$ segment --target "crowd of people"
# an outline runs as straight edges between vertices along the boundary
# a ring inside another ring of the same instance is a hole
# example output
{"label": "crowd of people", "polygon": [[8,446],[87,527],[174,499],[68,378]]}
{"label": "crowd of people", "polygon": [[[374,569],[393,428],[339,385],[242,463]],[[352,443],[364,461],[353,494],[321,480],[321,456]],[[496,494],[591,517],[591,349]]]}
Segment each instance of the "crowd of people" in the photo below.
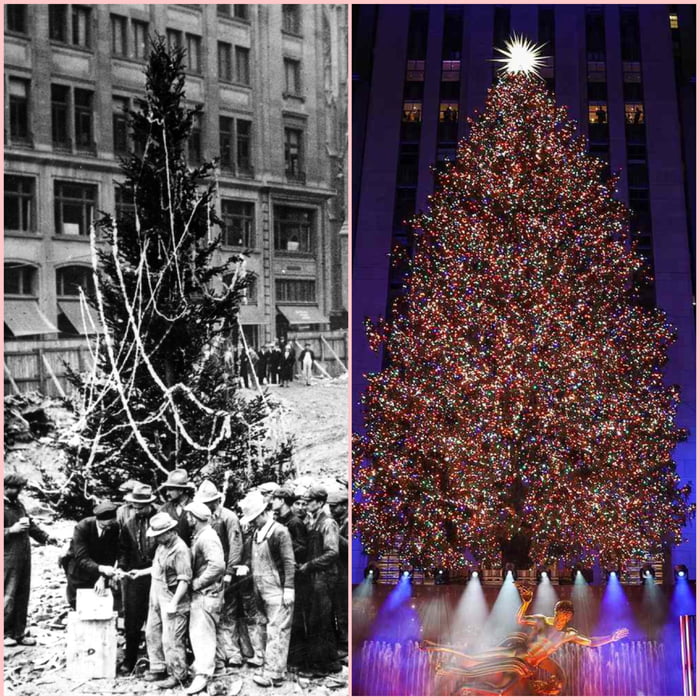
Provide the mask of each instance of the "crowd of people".
{"label": "crowd of people", "polygon": [[257,352],[252,348],[245,349],[242,344],[236,350],[236,360],[239,365],[237,373],[247,389],[255,385],[255,380],[261,386],[269,384],[277,384],[282,387],[287,387],[294,380],[296,367],[298,363],[301,376],[306,385],[311,385],[315,356],[309,342],[305,343],[302,351],[297,355],[291,342],[278,341],[264,344]]}
{"label": "crowd of people", "polygon": [[[130,480],[122,486],[123,502],[103,501],[94,506],[93,514],[77,523],[69,546],[60,559],[67,578],[66,594],[69,605],[75,609],[79,589],[90,588],[103,595],[110,588],[124,621],[125,653],[118,670],[120,674],[133,674],[139,666],[144,629],[148,668],[143,677],[163,689],[182,688],[188,695],[204,691],[212,677],[232,667],[253,666],[253,681],[264,688],[282,685],[289,671],[306,678],[321,678],[338,673],[347,662],[348,549],[348,496],[340,484],[330,492],[320,486],[301,486],[292,482],[283,486],[270,482],[257,486],[238,502],[236,512],[223,505],[225,496],[210,479],[202,481],[196,489],[184,469],[174,469],[156,491],[149,485]],[[18,497],[27,480],[15,474],[5,475],[5,646],[35,644],[26,631],[30,581],[30,536],[43,543],[56,541],[33,522]]]}

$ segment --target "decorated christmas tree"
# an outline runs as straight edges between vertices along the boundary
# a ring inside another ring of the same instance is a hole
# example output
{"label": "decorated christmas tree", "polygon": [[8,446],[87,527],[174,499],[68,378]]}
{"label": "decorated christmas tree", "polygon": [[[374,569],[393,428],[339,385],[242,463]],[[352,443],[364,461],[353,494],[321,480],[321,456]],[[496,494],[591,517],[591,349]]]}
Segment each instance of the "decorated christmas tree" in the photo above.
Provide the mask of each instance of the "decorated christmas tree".
{"label": "decorated christmas tree", "polygon": [[483,113],[469,123],[469,136],[459,144],[456,160],[437,176],[427,212],[413,218],[415,249],[394,251],[394,261],[408,266],[403,295],[394,302],[388,318],[367,322],[369,343],[386,351],[386,369],[369,376],[364,398],[364,428],[354,439],[354,525],[371,557],[395,548],[404,559],[425,566],[465,566],[469,552],[480,564],[530,566],[596,558],[609,565],[660,551],[663,545],[681,541],[680,531],[693,511],[688,503],[689,487],[680,484],[671,453],[687,432],[675,424],[679,388],[663,384],[663,367],[675,334],[662,311],[642,305],[640,291],[648,273],[630,241],[628,209],[614,197],[616,178],[602,182],[604,163],[586,154],[586,144],[536,74],[518,68],[504,74],[489,91]]}
{"label": "decorated christmas tree", "polygon": [[220,256],[220,222],[214,211],[213,163],[188,168],[188,142],[201,106],[186,108],[182,49],[168,50],[162,38],[154,40],[146,71],[146,95],[138,110],[128,114],[135,151],[122,161],[123,181],[119,184],[122,206],[116,215],[104,214],[91,237],[95,287],[89,295],[103,330],[94,349],[94,366],[89,376],[73,376],[79,392],[75,471],[62,503],[69,509],[82,507],[85,496],[114,496],[118,484],[130,477],[157,486],[174,467],[186,467],[191,477],[206,476],[221,484],[225,478],[231,499],[241,495],[256,482],[283,477],[290,453],[290,442],[276,430],[274,406],[264,394],[239,396],[235,357],[239,342],[244,342],[237,311],[250,280],[242,256]]}

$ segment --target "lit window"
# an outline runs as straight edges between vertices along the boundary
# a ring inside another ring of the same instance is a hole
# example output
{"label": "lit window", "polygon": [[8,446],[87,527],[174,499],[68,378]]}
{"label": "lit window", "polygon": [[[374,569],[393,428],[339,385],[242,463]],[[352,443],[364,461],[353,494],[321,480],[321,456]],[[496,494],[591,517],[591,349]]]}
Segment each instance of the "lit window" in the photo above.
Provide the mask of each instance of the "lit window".
{"label": "lit window", "polygon": [[285,151],[285,173],[288,178],[298,179],[303,177],[302,166],[302,143],[303,133],[300,129],[285,128],[285,141],[284,145]]}
{"label": "lit window", "polygon": [[9,89],[10,133],[12,140],[24,141],[29,139],[30,132],[29,125],[29,81],[17,78],[9,78]]}
{"label": "lit window", "polygon": [[232,78],[232,60],[231,45],[224,42],[218,42],[218,75],[220,80],[231,82]]}
{"label": "lit window", "polygon": [[111,15],[112,41],[112,52],[114,55],[123,56],[127,55],[127,34],[126,30],[127,22],[126,18],[116,15]]}
{"label": "lit window", "polygon": [[441,80],[444,82],[457,82],[460,78],[460,61],[456,61],[442,60],[442,69]]}
{"label": "lit window", "polygon": [[670,24],[670,28],[673,29],[679,29],[678,16],[676,13],[670,13],[669,18]]}
{"label": "lit window", "polygon": [[445,102],[440,104],[440,111],[439,116],[440,122],[445,122],[450,123],[458,121],[459,112],[458,103],[456,102]]}
{"label": "lit window", "polygon": [[145,59],[148,54],[148,23],[136,20],[132,20],[132,30],[134,42],[134,53],[136,58]]}
{"label": "lit window", "polygon": [[241,84],[248,85],[250,84],[249,58],[249,49],[239,46],[235,46],[236,72],[236,81]]}
{"label": "lit window", "polygon": [[86,266],[72,265],[56,269],[56,293],[58,297],[79,297],[81,290],[85,294],[89,296],[94,293],[94,281],[92,269]]}
{"label": "lit window", "polygon": [[115,154],[126,154],[128,151],[128,116],[126,111],[129,106],[129,99],[121,97],[113,97],[113,146]]}
{"label": "lit window", "polygon": [[186,35],[187,45],[187,68],[192,72],[197,73],[201,72],[200,62],[201,44],[201,40],[199,36],[188,34]]}
{"label": "lit window", "polygon": [[22,263],[4,262],[4,295],[36,296],[36,268]]}
{"label": "lit window", "polygon": [[55,232],[62,235],[68,235],[87,236],[97,207],[97,186],[70,182],[55,181],[54,186],[54,198]]}
{"label": "lit window", "polygon": [[625,118],[626,124],[636,125],[644,124],[644,105],[640,103],[625,103]]}
{"label": "lit window", "polygon": [[422,102],[404,102],[402,121],[407,122],[422,122]]}
{"label": "lit window", "polygon": [[232,247],[253,248],[255,244],[254,227],[254,203],[231,200],[222,200],[222,219],[224,223],[222,245]]}
{"label": "lit window", "polygon": [[282,22],[283,30],[286,32],[298,35],[300,34],[300,9],[299,5],[285,4],[282,7]]}
{"label": "lit window", "polygon": [[588,118],[589,124],[606,124],[608,120],[607,107],[606,103],[602,102],[589,103],[588,112],[589,120]]}
{"label": "lit window", "polygon": [[285,94],[290,95],[298,95],[301,93],[300,78],[300,61],[284,58],[285,76]]}
{"label": "lit window", "polygon": [[587,82],[606,83],[606,65],[604,61],[588,61],[587,68],[588,73]]}
{"label": "lit window", "polygon": [[407,60],[406,81],[413,82],[422,82],[424,79],[425,61],[421,60]]}
{"label": "lit window", "polygon": [[316,280],[275,279],[276,302],[312,303],[316,303]]}
{"label": "lit window", "polygon": [[5,230],[22,231],[34,231],[33,220],[35,189],[35,183],[33,178],[10,175],[4,175],[4,226]]}
{"label": "lit window", "polygon": [[274,234],[276,251],[283,251],[307,253],[314,253],[313,218],[314,214],[312,210],[298,209],[297,208],[276,206],[274,210]]}
{"label": "lit window", "polygon": [[6,5],[6,27],[8,31],[25,34],[27,31],[27,5]]}

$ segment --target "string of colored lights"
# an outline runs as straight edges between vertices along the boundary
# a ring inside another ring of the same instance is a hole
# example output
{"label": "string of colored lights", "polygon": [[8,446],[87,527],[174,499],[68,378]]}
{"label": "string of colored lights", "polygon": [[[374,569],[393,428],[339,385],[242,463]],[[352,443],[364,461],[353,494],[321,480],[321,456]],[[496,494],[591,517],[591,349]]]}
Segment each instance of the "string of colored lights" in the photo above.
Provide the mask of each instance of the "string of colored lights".
{"label": "string of colored lights", "polygon": [[688,433],[675,422],[679,389],[663,383],[663,367],[676,334],[661,310],[640,305],[639,295],[648,273],[630,241],[627,208],[614,198],[616,178],[602,182],[603,163],[585,153],[585,144],[563,108],[557,107],[540,78],[522,72],[505,74],[489,92],[483,114],[470,122],[470,136],[459,144],[456,161],[436,175],[437,186],[427,212],[412,219],[416,242],[412,255],[397,250],[394,262],[407,267],[403,295],[394,302],[389,319],[367,320],[367,337],[373,350],[383,346],[390,360],[385,370],[368,376],[363,400],[364,430],[354,436],[354,525],[371,557],[395,548],[403,559],[427,566],[465,567],[467,550],[481,563],[501,564],[503,547],[518,541],[535,563],[600,560],[605,567],[660,551],[661,545],[681,542],[681,528],[694,511],[689,502],[690,486],[680,484],[672,458],[673,449]]}

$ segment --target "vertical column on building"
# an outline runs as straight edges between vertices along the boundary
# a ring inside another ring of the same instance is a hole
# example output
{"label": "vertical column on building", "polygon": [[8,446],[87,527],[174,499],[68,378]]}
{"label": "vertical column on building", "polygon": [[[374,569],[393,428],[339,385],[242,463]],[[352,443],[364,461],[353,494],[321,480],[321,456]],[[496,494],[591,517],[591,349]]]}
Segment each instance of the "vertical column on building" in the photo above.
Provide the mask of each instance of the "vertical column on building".
{"label": "vertical column on building", "polygon": [[[667,314],[671,323],[678,329],[678,339],[670,349],[664,380],[669,384],[678,384],[681,388],[681,402],[678,409],[677,424],[690,430],[690,440],[677,446],[674,455],[681,481],[695,483],[695,361],[694,346],[695,328],[692,302],[691,275],[686,222],[681,150],[670,30],[660,32],[659,27],[668,26],[667,5],[639,6],[639,23],[643,79],[646,85],[644,107],[647,132],[647,151],[652,224],[657,303]],[[695,579],[695,527],[692,523],[683,530],[689,542],[673,549],[673,564],[684,563],[689,567],[691,579]]]}
{"label": "vertical column on building", "polygon": [[622,59],[619,40],[620,34],[619,9],[617,5],[604,6],[607,90],[608,100],[609,135],[609,160],[611,172],[619,172],[620,176],[617,187],[616,197],[627,202],[627,192],[628,188],[626,162],[626,145],[622,72],[614,67],[622,66]]}
{"label": "vertical column on building", "polygon": [[466,105],[461,122],[467,117],[473,117],[476,110],[483,111],[487,92],[491,84],[492,73],[490,68],[493,64],[489,61],[493,56],[493,25],[494,9],[492,5],[465,5],[464,30],[469,36],[469,41],[465,44],[464,65],[468,67],[478,66],[478,70],[471,68],[468,83],[462,87],[466,87],[461,102]]}
{"label": "vertical column on building", "polygon": [[584,6],[555,5],[555,7],[555,42],[556,46],[555,83],[557,87],[556,102],[567,106],[570,117],[580,124],[585,123],[586,116],[584,92],[581,87],[585,79],[581,57],[585,51],[583,44],[584,34],[581,29],[584,24]]}

